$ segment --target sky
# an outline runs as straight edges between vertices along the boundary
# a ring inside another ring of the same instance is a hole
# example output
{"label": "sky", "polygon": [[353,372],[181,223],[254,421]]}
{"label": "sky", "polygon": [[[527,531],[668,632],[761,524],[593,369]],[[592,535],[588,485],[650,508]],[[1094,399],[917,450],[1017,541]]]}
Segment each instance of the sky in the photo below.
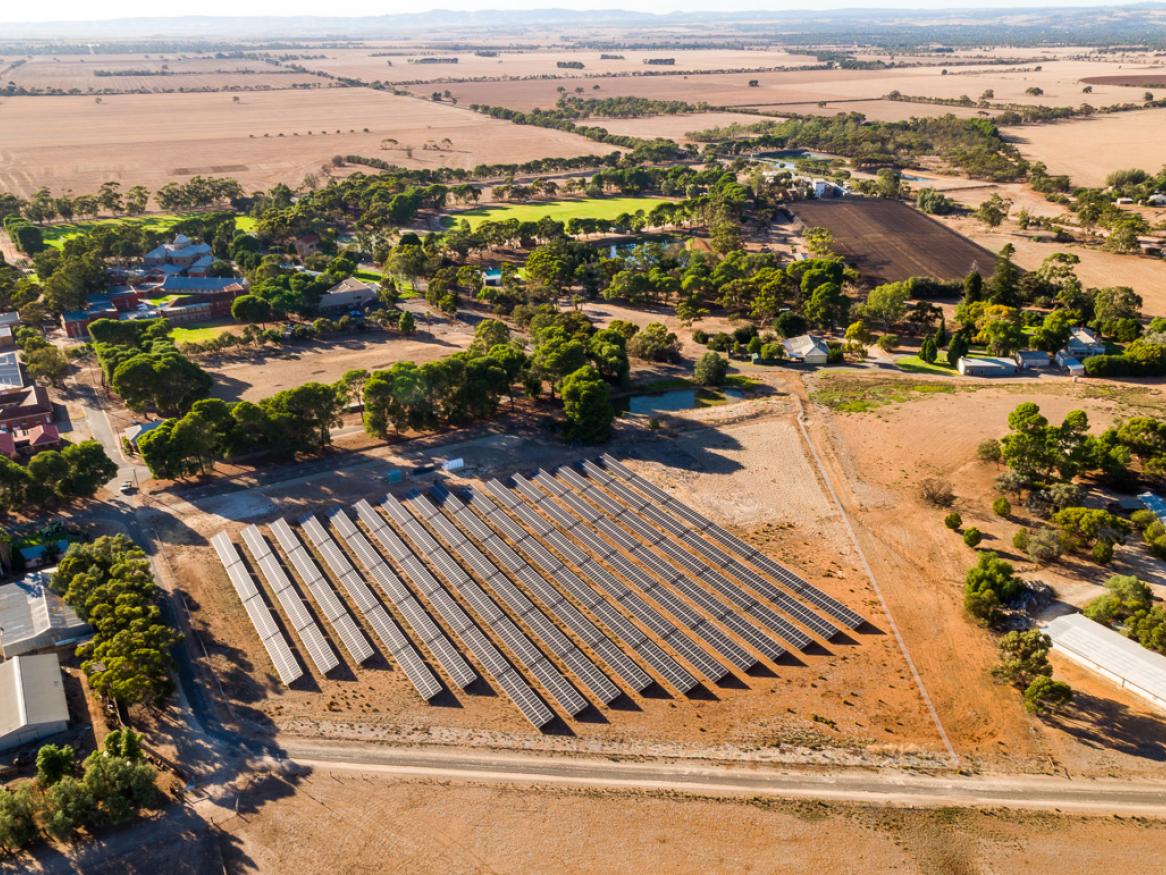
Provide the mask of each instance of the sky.
{"label": "sky", "polygon": [[235,0],[202,0],[195,4],[160,4],[155,0],[106,0],[98,4],[90,0],[56,0],[43,6],[16,0],[0,0],[0,22],[85,21],[89,20],[184,15],[235,16],[296,16],[301,15],[362,16],[417,12],[429,9],[526,9],[569,8],[573,9],[620,8],[644,12],[761,10],[849,8],[914,8],[941,9],[954,7],[1107,6],[1126,5],[1112,0],[958,0],[853,0],[622,0],[459,0],[334,0],[322,6],[317,0],[261,0],[243,4]]}

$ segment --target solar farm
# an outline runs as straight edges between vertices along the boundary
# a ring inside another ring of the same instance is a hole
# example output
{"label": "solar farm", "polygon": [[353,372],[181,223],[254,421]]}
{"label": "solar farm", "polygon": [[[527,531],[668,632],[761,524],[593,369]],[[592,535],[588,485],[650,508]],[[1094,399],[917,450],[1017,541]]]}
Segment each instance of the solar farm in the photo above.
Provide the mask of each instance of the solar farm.
{"label": "solar farm", "polygon": [[610,457],[456,488],[442,483],[418,490],[241,529],[238,545],[225,530],[212,537],[213,548],[282,685],[293,688],[341,672],[358,673],[378,653],[391,670],[399,670],[419,700],[435,704],[492,690],[509,701],[533,727],[542,731],[616,707],[633,695],[699,699],[714,688],[745,685],[809,654],[865,625],[861,615]]}

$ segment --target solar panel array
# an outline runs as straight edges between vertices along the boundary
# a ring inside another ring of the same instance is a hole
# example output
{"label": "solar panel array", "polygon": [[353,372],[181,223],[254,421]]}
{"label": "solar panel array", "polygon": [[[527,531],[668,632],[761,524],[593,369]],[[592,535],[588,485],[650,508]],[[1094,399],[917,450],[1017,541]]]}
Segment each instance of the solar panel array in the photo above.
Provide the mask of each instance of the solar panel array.
{"label": "solar panel array", "polygon": [[[436,610],[446,625],[478,661],[487,673],[512,700],[527,719],[538,729],[555,719],[554,714],[538,696],[521,675],[510,665],[491,641],[473,622],[463,609],[405,544],[392,528],[383,524],[371,532],[391,558],[398,563],[413,584]],[[414,534],[423,535],[426,542],[431,540],[418,525],[414,529]],[[417,523],[405,511],[408,522]],[[393,506],[391,515],[398,511]]]}
{"label": "solar panel array", "polygon": [[365,582],[314,515],[300,520],[300,525],[333,573],[340,581],[390,655],[396,660],[421,697],[427,701],[442,691],[441,684],[383,606],[378,602]]}
{"label": "solar panel array", "polygon": [[292,653],[291,648],[277,625],[271,612],[246,568],[235,546],[225,532],[219,532],[210,540],[223,566],[280,678],[286,686],[303,676],[303,672]]}
{"label": "solar panel array", "polygon": [[303,545],[284,519],[280,519],[271,524],[270,529],[300,579],[312,595],[326,619],[330,623],[353,660],[362,663],[373,655],[375,651],[328,581],[321,573]]}
{"label": "solar panel array", "polygon": [[[459,688],[464,689],[477,680],[476,674],[412,594],[391,569],[361,531],[341,509],[335,509],[328,520],[344,540],[368,573],[395,607],[413,633],[432,654],[438,663]],[[363,501],[356,506],[361,520],[371,518],[371,526],[384,526],[383,520]]]}
{"label": "solar panel array", "polygon": [[549,581],[539,574],[504,542],[489,526],[457,497],[439,485],[431,490],[445,510],[450,513],[464,531],[468,533],[491,555],[495,562],[514,575],[541,604],[550,616],[569,629],[617,675],[638,692],[643,692],[654,684],[654,679],[646,673]]}
{"label": "solar panel array", "polygon": [[424,496],[416,495],[409,500],[409,507],[425,518],[430,527],[512,612],[531,632],[533,639],[538,641],[569,668],[588,690],[605,704],[610,704],[623,693],[517,586],[474,546],[456,525],[438,511]]}
{"label": "solar panel array", "polygon": [[601,458],[605,468],[619,476],[656,501],[671,513],[687,522],[692,529],[711,538],[781,582],[807,601],[839,620],[849,628],[856,629],[865,622],[864,618],[795,574],[784,568],[757,550],[633,472],[617,460],[606,454]]}
{"label": "solar panel array", "polygon": [[294,587],[257,527],[251,525],[242,530],[242,538],[266,581],[273,591],[317,669],[322,675],[338,666],[340,661]]}
{"label": "solar panel array", "polygon": [[[574,716],[587,709],[591,704],[573,688],[563,675],[499,606],[482,588],[424,528],[394,496],[388,495],[382,505],[395,522],[399,523],[413,544],[472,608],[479,618],[496,636],[525,669],[529,671],[567,712]],[[436,511],[424,498],[420,497],[413,503],[420,508],[424,502],[428,510]]]}

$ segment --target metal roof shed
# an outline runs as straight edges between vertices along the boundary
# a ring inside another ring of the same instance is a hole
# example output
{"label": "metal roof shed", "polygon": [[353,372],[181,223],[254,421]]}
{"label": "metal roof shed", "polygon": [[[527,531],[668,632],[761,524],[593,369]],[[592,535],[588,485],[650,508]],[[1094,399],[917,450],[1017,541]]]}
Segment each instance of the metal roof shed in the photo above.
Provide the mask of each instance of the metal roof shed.
{"label": "metal roof shed", "polygon": [[61,670],[56,654],[18,656],[0,664],[0,751],[11,749],[60,732],[67,728],[69,716]]}
{"label": "metal roof shed", "polygon": [[1080,614],[1070,614],[1056,618],[1045,626],[1044,630],[1052,640],[1054,649],[1081,665],[1101,675],[1166,711],[1166,658],[1143,647],[1136,642]]}

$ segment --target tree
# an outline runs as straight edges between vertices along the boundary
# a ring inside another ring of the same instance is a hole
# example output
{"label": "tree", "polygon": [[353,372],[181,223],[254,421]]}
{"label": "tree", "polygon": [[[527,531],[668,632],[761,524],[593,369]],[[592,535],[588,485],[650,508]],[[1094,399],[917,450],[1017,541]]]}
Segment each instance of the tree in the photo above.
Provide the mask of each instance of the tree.
{"label": "tree", "polygon": [[35,380],[48,382],[55,386],[60,386],[69,371],[68,359],[56,346],[46,345],[32,350],[25,349],[22,354],[25,366],[29,376]]}
{"label": "tree", "polygon": [[94,440],[89,440],[65,447],[61,454],[68,468],[68,473],[59,496],[66,500],[93,497],[101,486],[107,483],[117,475],[118,465],[108,457],[102,444]]}
{"label": "tree", "polygon": [[1026,689],[1037,677],[1052,675],[1052,668],[1048,658],[1052,643],[1048,635],[1034,629],[1026,631],[1011,631],[1002,636],[998,643],[999,661],[992,671],[993,676],[1022,690]]}
{"label": "tree", "polygon": [[484,319],[475,326],[474,339],[470,349],[479,354],[484,354],[495,346],[509,343],[511,335],[509,327],[498,319]]}
{"label": "tree", "polygon": [[235,320],[253,324],[270,322],[273,316],[272,305],[264,298],[254,294],[244,294],[235,299],[231,308],[231,315]]}
{"label": "tree", "polygon": [[823,328],[833,328],[838,324],[846,322],[849,314],[850,300],[843,294],[840,286],[833,282],[825,282],[815,288],[803,308],[804,316],[810,323]]}
{"label": "tree", "polygon": [[957,366],[960,359],[967,356],[970,349],[970,342],[966,332],[960,331],[953,335],[948,345],[947,354],[947,363],[953,368]]}
{"label": "tree", "polygon": [[552,326],[541,331],[532,356],[532,364],[538,374],[545,375],[554,389],[569,374],[576,372],[586,364],[586,347],[582,341],[568,334],[562,327]]}
{"label": "tree", "polygon": [[416,329],[415,318],[411,311],[406,310],[401,312],[397,325],[398,330],[402,335],[409,336],[415,333]]}
{"label": "tree", "polygon": [[1002,517],[1008,517],[1012,510],[1011,505],[1007,498],[1000,496],[993,501],[992,507],[995,514]]}
{"label": "tree", "polygon": [[0,787],[0,845],[10,854],[25,848],[36,839],[38,832],[35,819],[36,808],[31,788],[26,785],[15,787],[11,789]]}
{"label": "tree", "polygon": [[68,745],[61,745],[45,744],[38,751],[36,761],[36,772],[38,785],[45,788],[53,785],[72,772],[75,766],[75,753],[72,747]]}
{"label": "tree", "polygon": [[921,345],[919,355],[921,360],[929,364],[935,363],[938,357],[938,351],[934,339],[929,336],[924,339]]}
{"label": "tree", "polygon": [[879,320],[882,324],[884,331],[889,331],[893,325],[903,318],[906,311],[906,304],[910,297],[910,291],[906,283],[900,282],[881,284],[871,290],[863,307],[863,314],[868,317]]}
{"label": "tree", "polygon": [[983,538],[982,532],[977,527],[970,527],[964,531],[962,539],[966,546],[974,549],[980,544]]}
{"label": "tree", "polygon": [[59,842],[68,842],[74,839],[80,830],[94,822],[97,809],[92,793],[82,782],[67,774],[49,787],[44,794],[42,820],[44,831],[51,838]]}
{"label": "tree", "polygon": [[994,192],[988,199],[981,203],[974,213],[975,218],[992,228],[998,227],[1005,220],[1013,203]]}
{"label": "tree", "polygon": [[123,824],[133,819],[142,808],[151,807],[160,803],[161,795],[157,788],[154,769],[143,761],[109,754],[105,751],[96,751],[85,760],[82,785],[90,794],[96,805],[95,821],[102,825],[116,825]]}
{"label": "tree", "polygon": [[310,382],[292,389],[284,390],[261,401],[259,405],[284,435],[289,449],[293,452],[299,451],[308,452],[317,451],[331,442],[331,428],[338,423],[345,402],[333,386],[315,382]]}
{"label": "tree", "polygon": [[1033,680],[1024,693],[1024,702],[1026,710],[1039,716],[1043,716],[1059,711],[1072,700],[1073,694],[1072,688],[1067,684],[1042,675]]}
{"label": "tree", "polygon": [[1000,606],[1014,598],[1021,586],[1014,573],[1013,566],[992,551],[984,551],[978,554],[977,562],[965,575],[965,608],[976,618],[984,622],[991,623],[998,617]]}
{"label": "tree", "polygon": [[629,340],[627,346],[629,355],[646,361],[663,361],[675,359],[679,352],[679,343],[677,335],[669,331],[664,324],[657,322],[651,322]]}
{"label": "tree", "polygon": [[1090,551],[1098,542],[1112,545],[1123,540],[1125,526],[1124,522],[1105,510],[1081,507],[1068,507],[1056,512],[1052,517],[1052,522],[1059,530],[1069,549],[1077,551]]}
{"label": "tree", "polygon": [[630,369],[626,347],[627,341],[625,335],[611,327],[596,332],[587,342],[587,358],[598,370],[603,378],[611,384],[623,385],[627,380]]}
{"label": "tree", "polygon": [[962,525],[962,516],[957,512],[953,511],[944,516],[944,524],[949,530],[958,531]]}
{"label": "tree", "polygon": [[714,351],[709,350],[697,361],[694,371],[694,378],[696,383],[703,386],[718,386],[723,384],[728,371],[728,362]]}
{"label": "tree", "polygon": [[594,368],[585,366],[568,375],[562,380],[561,391],[566,419],[564,434],[569,441],[582,443],[599,443],[610,439],[615,412],[610,402],[609,388]]}
{"label": "tree", "polygon": [[1083,610],[1085,616],[1097,622],[1110,626],[1117,624],[1123,624],[1133,616],[1151,610],[1153,599],[1152,590],[1134,575],[1113,575],[1105,582],[1106,594],[1088,603]]}

